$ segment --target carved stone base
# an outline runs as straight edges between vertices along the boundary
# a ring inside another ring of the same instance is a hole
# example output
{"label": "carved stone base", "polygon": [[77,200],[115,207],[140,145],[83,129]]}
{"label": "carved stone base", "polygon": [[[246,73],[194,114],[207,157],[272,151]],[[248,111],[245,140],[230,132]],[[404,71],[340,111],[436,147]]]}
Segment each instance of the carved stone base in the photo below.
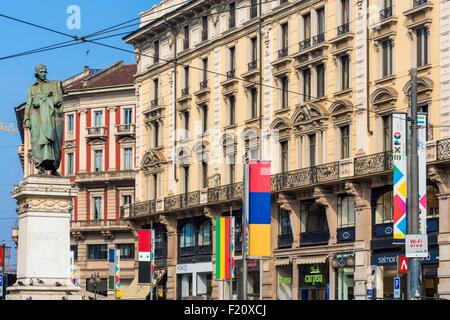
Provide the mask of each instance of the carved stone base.
{"label": "carved stone base", "polygon": [[18,204],[19,226],[19,234],[17,262],[17,282],[11,287],[7,288],[8,292],[7,299],[15,300],[36,299],[81,299],[75,297],[80,288],[72,284],[70,280],[70,225],[72,201],[79,191],[72,187],[69,179],[61,177],[49,176],[34,176],[28,177],[21,181],[19,185],[13,189],[12,194]]}

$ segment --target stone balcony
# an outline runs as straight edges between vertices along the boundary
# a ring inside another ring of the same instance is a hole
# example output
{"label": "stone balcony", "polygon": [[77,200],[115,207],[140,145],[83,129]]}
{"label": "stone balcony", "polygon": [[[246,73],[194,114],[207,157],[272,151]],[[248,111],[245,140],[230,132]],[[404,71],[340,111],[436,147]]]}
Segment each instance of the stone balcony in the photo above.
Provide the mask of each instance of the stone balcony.
{"label": "stone balcony", "polygon": [[[271,192],[274,194],[287,191],[297,191],[318,186],[324,186],[379,175],[386,175],[392,173],[392,151],[387,151],[323,164],[271,175]],[[243,196],[243,182],[219,186],[183,194],[131,204],[126,210],[126,216],[131,219],[144,216],[166,212],[180,211],[185,209],[241,201]],[[450,161],[450,138],[436,141],[427,141],[427,164],[437,164]]]}
{"label": "stone balcony", "polygon": [[79,231],[83,232],[88,231],[111,230],[128,230],[128,226],[124,219],[109,219],[107,220],[85,220],[71,221],[70,228],[71,228],[71,232],[75,232]]}
{"label": "stone balcony", "polygon": [[135,137],[135,124],[119,124],[121,125],[116,125],[116,131],[115,135],[118,137],[124,137],[126,136],[131,137]]}
{"label": "stone balcony", "polygon": [[107,135],[107,128],[105,127],[89,127],[91,128],[86,128],[86,138],[89,139],[106,139]]}
{"label": "stone balcony", "polygon": [[84,173],[78,173],[76,178],[76,182],[99,182],[107,181],[130,180],[135,180],[136,172],[132,170],[122,170],[120,171],[107,171]]}

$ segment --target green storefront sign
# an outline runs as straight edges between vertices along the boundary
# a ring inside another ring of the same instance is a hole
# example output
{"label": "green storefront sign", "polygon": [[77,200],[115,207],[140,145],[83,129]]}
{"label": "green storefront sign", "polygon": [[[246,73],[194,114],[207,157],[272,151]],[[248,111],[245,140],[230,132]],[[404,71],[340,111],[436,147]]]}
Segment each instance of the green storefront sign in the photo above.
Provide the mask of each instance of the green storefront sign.
{"label": "green storefront sign", "polygon": [[292,281],[292,278],[290,277],[279,276],[279,284],[282,285],[291,285]]}
{"label": "green storefront sign", "polygon": [[325,286],[327,279],[327,274],[325,268],[325,264],[315,264],[311,265],[304,265],[300,267],[300,287],[306,287]]}

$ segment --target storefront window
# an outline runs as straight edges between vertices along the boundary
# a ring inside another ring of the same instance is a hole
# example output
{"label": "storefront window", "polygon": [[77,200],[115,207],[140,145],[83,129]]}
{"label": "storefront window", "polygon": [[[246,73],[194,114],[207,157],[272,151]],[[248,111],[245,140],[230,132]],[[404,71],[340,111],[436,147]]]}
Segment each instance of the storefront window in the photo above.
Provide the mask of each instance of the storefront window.
{"label": "storefront window", "polygon": [[338,219],[338,227],[340,228],[353,227],[355,224],[355,207],[354,209],[355,202],[353,198],[348,196],[342,196],[338,197],[338,205],[337,209]]}
{"label": "storefront window", "polygon": [[198,245],[201,246],[207,246],[211,245],[211,226],[209,221],[207,220],[206,220],[200,225],[198,235]]}
{"label": "storefront window", "polygon": [[375,224],[393,223],[393,210],[392,201],[393,193],[392,191],[388,191],[383,194],[384,195],[379,196],[376,202],[375,215]]}
{"label": "storefront window", "polygon": [[279,266],[277,269],[277,280],[278,284],[277,289],[277,299],[282,300],[291,300],[292,298],[292,266]]}
{"label": "storefront window", "polygon": [[211,299],[212,289],[212,273],[198,273],[197,276],[197,296],[206,296],[207,300]]}
{"label": "storefront window", "polygon": [[195,237],[192,223],[187,223],[182,227],[180,235],[180,246],[181,248],[190,247],[194,247],[195,243]]}
{"label": "storefront window", "polygon": [[427,185],[427,216],[431,218],[434,218],[439,216],[439,200],[437,196],[438,192],[439,193],[438,189],[433,186],[429,185]]}
{"label": "storefront window", "polygon": [[328,264],[322,263],[318,264],[313,264],[299,265],[299,287],[300,293],[299,298],[302,300],[328,300]]}
{"label": "storefront window", "polygon": [[188,297],[192,296],[192,274],[178,274],[177,277],[178,297],[181,298]]}
{"label": "storefront window", "polygon": [[353,300],[354,298],[354,268],[339,268],[336,273],[337,277],[337,284],[336,288],[337,292],[337,300]]}

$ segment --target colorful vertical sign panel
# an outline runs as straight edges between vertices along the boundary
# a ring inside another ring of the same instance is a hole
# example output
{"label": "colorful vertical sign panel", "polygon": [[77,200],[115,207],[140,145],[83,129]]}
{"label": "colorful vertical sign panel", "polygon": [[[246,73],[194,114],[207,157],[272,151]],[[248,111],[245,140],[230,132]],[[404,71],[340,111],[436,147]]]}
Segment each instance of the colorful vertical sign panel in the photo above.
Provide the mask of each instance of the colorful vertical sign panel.
{"label": "colorful vertical sign panel", "polygon": [[271,165],[270,161],[249,161],[249,171],[248,175],[249,191],[248,197],[249,205],[248,231],[249,233],[249,246],[248,250],[249,256],[256,257],[266,257],[270,256],[270,232],[271,210]]}
{"label": "colorful vertical sign panel", "polygon": [[234,229],[234,218],[228,217],[216,217],[216,280],[229,280],[235,277],[233,273],[235,268],[234,255],[234,235],[233,237]]}
{"label": "colorful vertical sign panel", "polygon": [[120,282],[120,250],[118,249],[116,249],[115,269],[115,281],[116,299],[117,297],[117,293],[120,292],[121,285]]}
{"label": "colorful vertical sign panel", "polygon": [[156,281],[155,262],[155,231],[153,228],[151,231],[151,247],[150,245],[151,253],[150,251],[151,259],[151,282],[153,286],[156,285]]}
{"label": "colorful vertical sign panel", "polygon": [[233,217],[231,218],[230,229],[230,242],[231,250],[230,248],[231,254],[231,267],[230,265],[231,271],[231,278],[234,279],[236,275],[235,256],[235,218]]}
{"label": "colorful vertical sign panel", "polygon": [[426,149],[427,127],[427,121],[426,114],[418,114],[417,120],[418,130],[418,164],[419,186],[419,233],[423,235],[427,233],[427,214],[426,175]]}
{"label": "colorful vertical sign panel", "polygon": [[75,273],[74,256],[74,252],[72,249],[70,252],[70,259],[69,263],[70,269],[70,280],[72,284],[75,284]]}
{"label": "colorful vertical sign panel", "polygon": [[114,290],[115,280],[114,281],[115,275],[115,249],[109,249],[108,252],[108,262],[109,266],[108,279],[108,289],[110,290]]}
{"label": "colorful vertical sign panel", "polygon": [[151,230],[138,230],[138,247],[139,259],[137,259],[141,262],[150,262],[151,260],[150,254],[151,252],[151,244],[150,240],[151,236]]}
{"label": "colorful vertical sign panel", "polygon": [[407,229],[407,169],[406,146],[406,114],[402,113],[394,113],[392,120],[392,141],[393,163],[393,211],[393,225],[394,229],[393,234],[394,240],[404,240],[406,235]]}

